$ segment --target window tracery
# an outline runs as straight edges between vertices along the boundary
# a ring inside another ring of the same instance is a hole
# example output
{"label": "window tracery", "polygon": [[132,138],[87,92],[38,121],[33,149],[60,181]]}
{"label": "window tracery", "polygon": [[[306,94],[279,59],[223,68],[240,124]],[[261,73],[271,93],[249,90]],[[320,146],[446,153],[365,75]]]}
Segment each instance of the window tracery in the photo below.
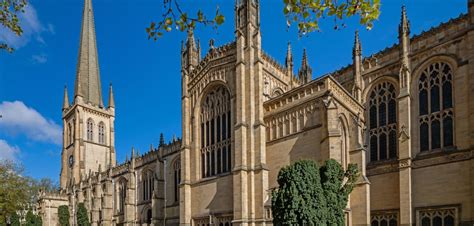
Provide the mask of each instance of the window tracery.
{"label": "window tracery", "polygon": [[228,172],[231,170],[231,126],[231,114],[230,95],[227,89],[223,86],[217,86],[209,92],[203,100],[200,117],[201,119],[200,127],[201,133],[201,172],[203,178],[209,177]]}
{"label": "window tracery", "polygon": [[447,64],[443,62],[436,62],[427,67],[421,74],[418,83],[419,124],[419,133],[420,151],[426,151],[439,149],[454,146],[454,129],[453,116],[454,112],[453,105],[453,97],[452,93],[453,87],[453,73],[451,67]]}
{"label": "window tracery", "polygon": [[94,123],[92,119],[90,117],[87,121],[87,140],[89,141],[93,141],[93,131]]}
{"label": "window tracery", "polygon": [[369,140],[370,160],[373,161],[384,160],[397,158],[397,125],[396,92],[394,85],[389,82],[383,82],[376,85],[370,93],[369,98]]}
{"label": "window tracery", "polygon": [[98,142],[101,144],[105,144],[105,124],[102,122],[100,122],[98,126]]}

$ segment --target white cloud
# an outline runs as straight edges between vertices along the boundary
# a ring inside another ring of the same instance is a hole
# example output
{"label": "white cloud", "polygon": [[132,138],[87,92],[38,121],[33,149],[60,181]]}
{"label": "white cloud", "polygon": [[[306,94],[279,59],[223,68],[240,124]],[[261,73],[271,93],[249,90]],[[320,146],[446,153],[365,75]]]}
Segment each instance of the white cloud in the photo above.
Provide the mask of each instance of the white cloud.
{"label": "white cloud", "polygon": [[0,160],[9,160],[13,161],[17,160],[17,155],[19,154],[20,150],[17,146],[12,146],[8,144],[5,140],[0,139]]}
{"label": "white cloud", "polygon": [[49,23],[46,28],[40,21],[36,10],[30,2],[24,9],[24,13],[20,13],[19,16],[20,25],[23,30],[23,34],[20,36],[18,36],[9,30],[2,26],[0,26],[0,41],[5,43],[16,49],[18,49],[28,44],[33,39],[40,43],[44,45],[46,44],[42,36],[43,33],[46,32],[53,34],[55,33],[53,25]]}
{"label": "white cloud", "polygon": [[21,134],[32,140],[37,141],[48,142],[60,145],[62,141],[62,134],[61,127],[51,120],[47,119],[34,109],[27,106],[22,101],[17,101],[11,102],[5,101],[0,104],[0,131],[4,131],[8,134],[15,136]]}
{"label": "white cloud", "polygon": [[38,55],[34,55],[33,54],[32,59],[35,63],[42,64],[47,62],[47,55],[45,54],[40,54]]}

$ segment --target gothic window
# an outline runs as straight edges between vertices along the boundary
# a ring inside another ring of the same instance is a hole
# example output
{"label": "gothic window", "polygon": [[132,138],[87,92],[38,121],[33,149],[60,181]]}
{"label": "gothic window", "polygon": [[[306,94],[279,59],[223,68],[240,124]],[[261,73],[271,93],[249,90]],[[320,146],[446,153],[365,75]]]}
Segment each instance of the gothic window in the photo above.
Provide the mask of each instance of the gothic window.
{"label": "gothic window", "polygon": [[179,201],[179,186],[181,182],[181,163],[179,159],[174,162],[174,198],[175,203],[176,202]]}
{"label": "gothic window", "polygon": [[92,119],[90,117],[87,121],[87,140],[89,141],[93,141],[93,131],[94,123]]}
{"label": "gothic window", "polygon": [[123,214],[125,209],[126,191],[127,189],[126,182],[125,180],[121,180],[123,181],[119,182],[118,193],[118,213]]}
{"label": "gothic window", "polygon": [[231,168],[231,117],[230,94],[224,86],[219,86],[212,89],[203,100],[200,117],[201,121],[201,173],[203,178],[210,177],[220,174],[230,172]]}
{"label": "gothic window", "polygon": [[445,207],[441,208],[430,208],[419,210],[417,212],[417,225],[426,226],[451,226],[458,225],[457,219],[458,217],[458,209],[455,207]]}
{"label": "gothic window", "polygon": [[142,175],[142,187],[143,201],[147,201],[151,200],[154,188],[154,183],[153,172],[149,170],[146,170]]}
{"label": "gothic window", "polygon": [[371,226],[398,226],[398,212],[396,211],[383,211],[381,212],[372,212],[371,215]]}
{"label": "gothic window", "polygon": [[389,82],[382,82],[374,87],[369,96],[369,140],[370,160],[375,161],[391,159],[397,158],[397,118],[396,95],[396,91],[394,85]]}
{"label": "gothic window", "polygon": [[102,122],[100,122],[98,126],[98,140],[100,144],[105,144],[105,124]]}
{"label": "gothic window", "polygon": [[73,135],[73,129],[71,123],[68,123],[67,132],[67,140],[66,144],[68,145],[72,144],[74,140]]}
{"label": "gothic window", "polygon": [[441,62],[436,62],[427,67],[422,73],[418,82],[418,94],[419,114],[418,118],[419,122],[419,133],[420,150],[425,151],[434,150],[454,146],[454,132],[453,116],[454,112],[453,107],[453,97],[452,92],[453,80],[453,73],[451,68],[448,64]]}

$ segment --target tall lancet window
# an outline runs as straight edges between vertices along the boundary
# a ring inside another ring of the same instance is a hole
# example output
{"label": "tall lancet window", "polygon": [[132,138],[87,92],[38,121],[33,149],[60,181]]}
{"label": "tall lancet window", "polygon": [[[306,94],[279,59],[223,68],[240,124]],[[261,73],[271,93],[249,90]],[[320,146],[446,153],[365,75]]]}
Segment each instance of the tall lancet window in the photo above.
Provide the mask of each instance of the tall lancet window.
{"label": "tall lancet window", "polygon": [[231,112],[230,95],[225,86],[217,86],[211,90],[203,100],[201,108],[200,122],[201,148],[201,173],[203,178],[213,176],[224,173],[230,172],[232,163],[231,144]]}
{"label": "tall lancet window", "polygon": [[389,82],[383,82],[376,85],[370,93],[369,98],[369,140],[370,160],[373,161],[384,160],[397,158],[397,120],[396,97],[396,91],[394,85]]}
{"label": "tall lancet window", "polygon": [[72,123],[68,123],[67,130],[67,140],[66,144],[69,145],[71,145],[74,141],[73,132],[73,128],[71,124]]}
{"label": "tall lancet window", "polygon": [[87,121],[87,140],[89,141],[93,141],[93,131],[94,123],[92,119],[90,117]]}
{"label": "tall lancet window", "polygon": [[436,62],[427,67],[422,73],[418,82],[419,94],[419,118],[420,128],[420,151],[426,151],[440,149],[454,146],[454,123],[453,116],[454,112],[453,107],[453,97],[452,92],[453,88],[453,73],[451,68],[448,64],[441,62]]}
{"label": "tall lancet window", "polygon": [[101,144],[105,144],[105,124],[102,122],[101,121],[98,125],[98,142]]}
{"label": "tall lancet window", "polygon": [[153,179],[154,175],[152,171],[150,170],[146,170],[142,175],[142,187],[143,201],[147,201],[152,199],[152,196],[154,188],[154,181]]}
{"label": "tall lancet window", "polygon": [[119,214],[123,214],[125,209],[126,191],[127,189],[126,182],[127,184],[126,180],[123,180],[119,182],[118,193],[118,201],[117,210]]}
{"label": "tall lancet window", "polygon": [[175,161],[173,166],[174,172],[174,200],[175,202],[179,201],[179,186],[181,182],[181,164],[180,159],[179,159]]}

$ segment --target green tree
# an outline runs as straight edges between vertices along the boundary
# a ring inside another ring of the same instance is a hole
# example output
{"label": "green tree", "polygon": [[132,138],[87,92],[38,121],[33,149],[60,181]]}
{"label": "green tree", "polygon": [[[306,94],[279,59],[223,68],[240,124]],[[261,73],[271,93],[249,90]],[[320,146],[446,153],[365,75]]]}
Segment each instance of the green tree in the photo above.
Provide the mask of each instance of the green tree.
{"label": "green tree", "polygon": [[283,168],[279,172],[277,180],[279,187],[272,192],[272,199],[273,223],[276,225],[344,225],[344,209],[347,205],[348,197],[358,176],[357,167],[358,166],[351,164],[345,172],[337,161],[331,159],[326,161],[323,167],[319,167],[316,162],[309,160],[301,160]]}
{"label": "green tree", "polygon": [[69,226],[69,217],[70,219],[69,209],[67,205],[62,205],[58,207],[59,224],[62,226]]}
{"label": "green tree", "polygon": [[90,226],[87,210],[84,204],[85,203],[79,203],[77,208],[77,212],[76,219],[78,225],[81,226]]}
{"label": "green tree", "polygon": [[26,215],[26,220],[25,225],[28,226],[42,226],[42,220],[40,216],[36,215],[30,210],[29,210]]}
{"label": "green tree", "polygon": [[[328,19],[333,19],[335,29],[345,28],[344,19],[358,15],[360,24],[364,25],[367,29],[371,29],[375,20],[377,20],[380,14],[380,0],[348,0],[344,1],[332,0],[283,0],[284,6],[282,10],[283,14],[286,18],[288,28],[291,24],[296,24],[299,36],[320,30],[319,21],[321,18]],[[156,40],[164,34],[173,30],[186,31],[184,30],[193,29],[199,24],[216,28],[225,22],[225,17],[219,10],[218,5],[214,14],[207,14],[200,10],[193,13],[182,10],[180,6],[180,0],[163,0],[163,10],[159,22],[152,21],[146,29],[149,39]]]}
{"label": "green tree", "polygon": [[20,226],[20,218],[17,213],[14,213],[11,217],[10,221],[11,225],[12,226]]}
{"label": "green tree", "polygon": [[0,164],[0,225],[6,225],[7,218],[11,218],[17,211],[27,209],[30,203],[30,199],[28,194],[29,188],[29,178],[20,176],[24,169],[21,166],[10,161],[1,161]]}
{"label": "green tree", "polygon": [[[20,25],[19,19],[18,17],[19,13],[24,12],[24,9],[27,4],[27,0],[0,0],[0,24],[8,30],[9,30],[18,36],[22,35],[23,31]],[[13,52],[13,48],[7,45],[7,43],[0,42],[0,50],[5,50],[9,52]]]}

